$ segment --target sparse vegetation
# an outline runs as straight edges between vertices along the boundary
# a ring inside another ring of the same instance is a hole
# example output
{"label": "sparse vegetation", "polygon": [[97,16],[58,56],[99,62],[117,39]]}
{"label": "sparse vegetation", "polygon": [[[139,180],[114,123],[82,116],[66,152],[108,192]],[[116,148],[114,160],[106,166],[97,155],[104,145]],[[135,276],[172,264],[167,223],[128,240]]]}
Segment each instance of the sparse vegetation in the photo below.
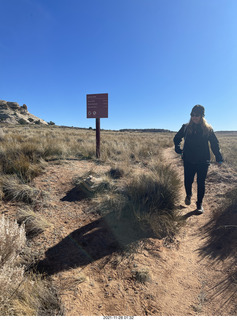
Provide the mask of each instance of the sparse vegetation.
{"label": "sparse vegetation", "polygon": [[[145,232],[152,233],[160,238],[168,236],[173,237],[178,229],[180,220],[175,209],[175,205],[178,199],[180,183],[176,174],[171,168],[160,163],[158,163],[145,170],[133,170],[125,176],[119,175],[119,181],[116,175],[113,180],[111,177],[111,170],[105,175],[99,178],[95,178],[90,174],[86,177],[76,180],[80,182],[77,184],[78,190],[93,199],[92,206],[92,210],[96,209],[103,216],[109,215],[113,213],[115,221],[123,219],[128,219],[131,224],[136,224]],[[124,172],[117,168],[116,172]],[[114,176],[114,168],[112,172]]]}
{"label": "sparse vegetation", "polygon": [[134,270],[133,273],[133,278],[137,281],[143,284],[147,283],[147,282],[151,281],[151,276],[150,278],[149,272],[150,271],[146,270],[140,269],[142,270]]}
{"label": "sparse vegetation", "polygon": [[228,296],[225,298],[229,301],[236,301],[237,293],[237,272],[236,270],[237,260],[237,189],[235,186],[232,190],[225,194],[225,199],[222,203],[222,205],[215,210],[213,217],[202,229],[206,239],[204,246],[199,251],[201,256],[206,257],[213,261],[218,262],[228,261],[227,267],[224,271],[227,276],[225,279],[218,284],[217,288],[222,292],[228,291]]}
{"label": "sparse vegetation", "polygon": [[41,217],[29,207],[25,208],[20,208],[17,215],[17,221],[19,225],[24,225],[25,227],[26,237],[31,239],[32,238],[36,236],[45,231],[45,229],[49,227],[49,223],[44,219]]}
{"label": "sparse vegetation", "polygon": [[[99,162],[95,156],[95,134],[94,130],[70,128],[60,128],[50,122],[48,127],[37,124],[4,127],[0,132],[0,200],[13,202],[21,206],[15,217],[11,217],[12,223],[4,218],[0,222],[0,289],[0,315],[54,315],[63,313],[60,309],[55,291],[47,280],[34,272],[30,273],[26,272],[27,267],[24,261],[24,249],[26,243],[45,231],[49,225],[37,211],[37,204],[42,203],[47,195],[34,187],[34,178],[47,170],[47,163],[54,160],[75,159],[81,160],[88,159],[94,165],[106,164],[110,169],[104,174],[96,174],[92,171],[74,179],[74,186],[79,193],[84,193],[83,197],[91,199],[87,202],[90,206],[90,212],[99,213],[113,232],[117,241],[127,244],[131,243],[128,239],[134,230],[139,236],[135,240],[151,235],[157,238],[174,237],[180,226],[180,220],[176,206],[179,195],[179,180],[175,172],[162,158],[162,149],[173,146],[172,138],[173,134],[169,132],[121,132],[101,131],[101,158]],[[228,250],[223,250],[236,262],[235,257],[236,224],[235,215],[237,194],[235,189],[227,195],[227,200],[214,216],[212,222],[207,226],[209,234],[207,247],[202,250],[211,255],[210,251],[214,244],[224,242],[228,244]],[[237,164],[236,135],[219,135],[219,139],[226,164],[237,170]],[[143,284],[150,282],[150,276],[148,270],[140,269],[133,274],[133,279]],[[231,265],[231,276],[236,278],[234,271],[234,265]],[[216,251],[213,255],[217,260]]]}
{"label": "sparse vegetation", "polygon": [[25,269],[21,262],[20,254],[24,254],[24,250],[26,246],[26,240],[24,227],[23,225],[19,227],[16,222],[10,220],[2,216],[0,219],[0,316],[21,316],[52,315],[62,314],[57,296],[53,290],[49,285],[48,281],[44,280],[41,275],[31,274],[25,273]]}
{"label": "sparse vegetation", "polygon": [[35,204],[40,201],[41,203],[44,198],[46,194],[43,192],[27,184],[22,183],[17,177],[13,176],[7,176],[2,178],[0,182],[2,186],[3,199],[8,201],[12,201],[23,202],[29,204]]}
{"label": "sparse vegetation", "polygon": [[230,133],[217,134],[218,139],[219,139],[222,152],[223,153],[225,162],[229,165],[233,167],[236,172],[237,172],[237,152],[236,133],[232,133],[234,132]]}

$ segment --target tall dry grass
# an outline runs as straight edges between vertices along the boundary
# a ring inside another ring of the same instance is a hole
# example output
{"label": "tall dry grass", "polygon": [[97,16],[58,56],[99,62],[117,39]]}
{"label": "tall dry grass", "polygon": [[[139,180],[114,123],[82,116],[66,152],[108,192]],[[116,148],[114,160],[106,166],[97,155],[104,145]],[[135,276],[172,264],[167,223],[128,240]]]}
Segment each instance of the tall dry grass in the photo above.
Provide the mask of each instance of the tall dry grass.
{"label": "tall dry grass", "polygon": [[92,199],[91,206],[92,211],[97,210],[103,218],[109,217],[111,226],[113,223],[117,228],[119,221],[126,220],[132,225],[136,226],[145,233],[153,235],[160,238],[174,236],[178,230],[180,225],[180,221],[176,207],[177,201],[179,196],[180,182],[175,171],[169,165],[165,165],[158,161],[145,168],[136,168],[132,169],[125,175],[123,169],[116,168],[109,171],[102,176],[93,177],[93,173],[88,173],[88,177],[84,176],[74,180],[79,192]]}
{"label": "tall dry grass", "polygon": [[233,132],[231,133],[217,133],[217,136],[219,140],[222,153],[225,161],[229,166],[233,167],[234,170],[237,171],[237,132]]}
{"label": "tall dry grass", "polygon": [[0,221],[0,316],[26,316],[49,315],[53,315],[62,314],[57,296],[49,285],[48,281],[44,280],[40,275],[25,273],[25,266],[21,263],[26,245],[26,239],[24,225],[19,227],[16,221],[11,221],[3,216],[1,216]]}
{"label": "tall dry grass", "polygon": [[[96,192],[93,193],[93,189],[88,189],[92,200],[93,207],[99,211],[102,216],[106,216],[118,235],[125,230],[118,230],[118,221],[125,220],[132,223],[145,232],[151,231],[157,237],[173,236],[178,230],[180,221],[175,208],[176,201],[179,193],[179,181],[174,171],[167,165],[162,157],[162,148],[173,147],[173,133],[168,133],[121,132],[101,131],[101,156],[100,161],[110,165],[112,170],[98,182]],[[9,126],[0,131],[0,172],[1,176],[0,189],[0,195],[2,199],[10,201],[20,201],[32,206],[43,199],[42,194],[34,188],[33,181],[36,176],[47,170],[47,162],[56,159],[80,159],[96,160],[95,151],[96,147],[94,131],[85,129],[32,126]],[[16,223],[11,224],[5,220],[0,221],[0,254],[1,258],[0,271],[0,315],[42,315],[49,314],[49,308],[53,315],[59,312],[58,302],[51,288],[45,280],[34,274],[26,274],[23,266],[18,259],[21,251],[25,244],[25,234],[24,228],[26,228],[29,236],[42,232],[46,227],[45,223],[41,223],[32,207],[19,212],[18,221],[26,227],[18,227]],[[223,155],[227,164],[237,169],[236,135],[218,135]],[[79,179],[75,185],[79,184],[83,181]],[[236,201],[236,195],[232,201]]]}

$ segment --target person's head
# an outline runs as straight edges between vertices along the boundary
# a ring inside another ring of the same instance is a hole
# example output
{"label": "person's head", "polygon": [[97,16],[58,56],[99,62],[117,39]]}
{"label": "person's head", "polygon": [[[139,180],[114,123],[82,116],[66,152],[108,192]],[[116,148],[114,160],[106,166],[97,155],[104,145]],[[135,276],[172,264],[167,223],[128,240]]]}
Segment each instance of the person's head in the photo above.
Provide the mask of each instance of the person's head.
{"label": "person's head", "polygon": [[203,129],[203,133],[206,134],[210,131],[211,127],[207,122],[204,117],[205,115],[205,108],[201,105],[196,105],[192,108],[191,115],[190,113],[191,117],[189,124],[189,132],[191,133],[193,129],[193,125],[195,124],[199,124],[201,125]]}
{"label": "person's head", "polygon": [[205,108],[201,105],[195,105],[192,109],[190,116],[191,114],[191,121],[196,124],[197,124],[201,123],[203,118],[204,118],[205,114]]}

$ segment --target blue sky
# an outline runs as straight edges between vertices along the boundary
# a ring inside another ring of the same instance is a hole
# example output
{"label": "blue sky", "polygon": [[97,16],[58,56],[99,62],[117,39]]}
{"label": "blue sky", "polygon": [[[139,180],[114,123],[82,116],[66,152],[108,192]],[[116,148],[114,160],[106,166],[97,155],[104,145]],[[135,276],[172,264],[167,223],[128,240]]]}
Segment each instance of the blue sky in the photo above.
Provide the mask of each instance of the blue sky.
{"label": "blue sky", "polygon": [[188,121],[191,109],[195,104],[202,104],[206,109],[206,120],[217,130],[237,130],[237,0],[0,0],[1,21],[0,26],[0,99],[27,105],[29,112],[47,121],[52,121],[59,125],[82,127],[95,127],[95,119],[86,119],[86,94],[109,93],[109,119],[101,119],[101,128],[108,129],[139,128],[160,128],[178,131],[182,124]]}

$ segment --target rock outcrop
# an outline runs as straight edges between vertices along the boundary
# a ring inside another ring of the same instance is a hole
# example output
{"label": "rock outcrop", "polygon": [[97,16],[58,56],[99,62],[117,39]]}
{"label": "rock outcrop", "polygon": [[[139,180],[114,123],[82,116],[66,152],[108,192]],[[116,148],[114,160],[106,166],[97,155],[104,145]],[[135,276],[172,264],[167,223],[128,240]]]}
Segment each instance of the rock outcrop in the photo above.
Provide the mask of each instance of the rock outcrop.
{"label": "rock outcrop", "polygon": [[14,102],[8,102],[4,100],[0,100],[0,123],[2,122],[12,124],[44,124],[48,124],[47,122],[29,113],[27,107],[24,103],[21,107],[18,103]]}

